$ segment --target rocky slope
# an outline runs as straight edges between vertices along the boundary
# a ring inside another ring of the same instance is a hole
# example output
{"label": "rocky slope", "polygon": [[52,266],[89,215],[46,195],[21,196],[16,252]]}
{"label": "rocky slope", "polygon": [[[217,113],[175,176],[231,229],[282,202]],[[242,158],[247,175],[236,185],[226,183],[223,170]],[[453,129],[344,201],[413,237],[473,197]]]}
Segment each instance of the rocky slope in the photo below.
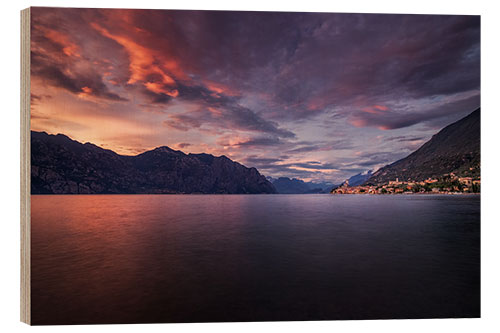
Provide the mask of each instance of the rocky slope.
{"label": "rocky slope", "polygon": [[430,177],[438,177],[452,172],[460,176],[478,176],[480,172],[480,108],[466,116],[466,117],[446,127],[436,134],[426,143],[417,150],[405,158],[397,161],[380,169],[376,172],[367,180],[365,184],[381,184],[397,178],[401,180],[424,180]]}
{"label": "rocky slope", "polygon": [[188,154],[165,147],[160,147],[135,156],[124,156],[88,143],[82,144],[62,134],[50,135],[44,132],[31,131],[31,194],[64,194],[145,193],[200,193],[211,194],[276,193],[274,186],[254,168],[248,168],[223,156],[217,157],[206,154]]}

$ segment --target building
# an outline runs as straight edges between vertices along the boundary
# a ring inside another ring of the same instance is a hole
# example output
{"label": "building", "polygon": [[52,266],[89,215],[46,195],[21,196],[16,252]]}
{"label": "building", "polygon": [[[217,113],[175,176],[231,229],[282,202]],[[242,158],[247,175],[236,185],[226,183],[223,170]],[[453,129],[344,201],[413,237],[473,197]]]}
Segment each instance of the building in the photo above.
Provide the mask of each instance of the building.
{"label": "building", "polygon": [[460,177],[459,180],[459,182],[467,186],[471,186],[473,183],[473,179],[470,177]]}
{"label": "building", "polygon": [[395,186],[400,185],[403,183],[399,181],[399,177],[398,179],[397,177],[395,181],[389,181],[389,185],[391,186]]}

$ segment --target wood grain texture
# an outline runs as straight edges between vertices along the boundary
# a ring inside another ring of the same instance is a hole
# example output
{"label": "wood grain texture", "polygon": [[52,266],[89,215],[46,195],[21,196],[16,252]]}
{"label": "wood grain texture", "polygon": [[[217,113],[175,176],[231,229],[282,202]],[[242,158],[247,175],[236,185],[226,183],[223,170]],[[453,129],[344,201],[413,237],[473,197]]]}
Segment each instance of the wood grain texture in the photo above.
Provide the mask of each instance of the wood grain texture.
{"label": "wood grain texture", "polygon": [[21,296],[20,308],[21,321],[31,325],[30,284],[30,191],[30,15],[30,8],[21,11],[21,99],[20,103],[21,107],[20,113],[21,135],[21,145],[20,149],[21,161],[21,176],[21,197],[20,199],[21,207]]}

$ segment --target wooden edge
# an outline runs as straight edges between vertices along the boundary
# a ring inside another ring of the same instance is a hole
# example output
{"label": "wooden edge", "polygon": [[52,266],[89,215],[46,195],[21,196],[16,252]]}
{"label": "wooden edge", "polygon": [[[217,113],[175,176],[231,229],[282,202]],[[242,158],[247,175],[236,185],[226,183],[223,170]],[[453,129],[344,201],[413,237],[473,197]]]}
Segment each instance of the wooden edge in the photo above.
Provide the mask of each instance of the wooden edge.
{"label": "wooden edge", "polygon": [[31,246],[30,227],[30,124],[30,26],[30,7],[21,11],[21,79],[20,122],[21,126],[20,133],[20,140],[21,144],[20,151],[21,159],[20,163],[21,169],[20,209],[21,225],[21,265],[20,279],[21,285],[20,320],[27,324],[31,324],[31,306],[30,302],[31,298],[31,269],[30,250]]}

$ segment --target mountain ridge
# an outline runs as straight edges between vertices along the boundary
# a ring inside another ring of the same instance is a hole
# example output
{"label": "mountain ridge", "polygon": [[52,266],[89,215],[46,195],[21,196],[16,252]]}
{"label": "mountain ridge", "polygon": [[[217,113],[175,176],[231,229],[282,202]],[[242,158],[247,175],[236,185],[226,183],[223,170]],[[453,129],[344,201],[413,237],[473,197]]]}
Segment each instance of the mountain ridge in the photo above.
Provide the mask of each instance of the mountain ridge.
{"label": "mountain ridge", "polygon": [[266,177],[275,187],[278,193],[283,194],[312,194],[329,193],[331,189],[338,185],[336,185],[324,182],[318,183],[310,182],[306,182],[302,180],[296,178],[282,177],[276,178],[270,177]]}
{"label": "mountain ridge", "polygon": [[409,180],[420,181],[430,178],[439,177],[445,174],[454,173],[461,176],[477,176],[480,172],[480,107],[467,116],[443,128],[428,141],[415,151],[406,157],[383,167],[376,171],[372,175],[364,184],[367,185],[387,183],[389,181],[397,179],[407,181]]}
{"label": "mountain ridge", "polygon": [[112,150],[101,148],[91,143],[81,143],[63,134],[54,135],[43,132],[31,131],[31,194],[100,194],[108,193],[125,194],[182,193],[231,194],[276,193],[274,186],[254,168],[249,168],[224,156],[216,156],[208,154],[188,154],[174,150],[167,146],[161,146],[134,156],[120,155]]}

